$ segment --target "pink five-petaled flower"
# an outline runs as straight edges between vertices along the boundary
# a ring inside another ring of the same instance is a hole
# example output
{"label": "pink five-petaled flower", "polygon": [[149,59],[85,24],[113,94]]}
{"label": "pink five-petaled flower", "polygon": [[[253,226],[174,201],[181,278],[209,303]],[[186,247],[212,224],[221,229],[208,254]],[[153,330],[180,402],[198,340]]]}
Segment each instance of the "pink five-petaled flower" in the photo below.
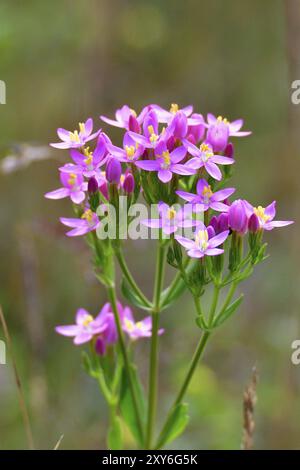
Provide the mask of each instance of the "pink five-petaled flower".
{"label": "pink five-petaled flower", "polygon": [[150,219],[142,220],[141,223],[146,226],[152,228],[161,228],[163,232],[167,235],[174,233],[180,228],[191,227],[195,227],[199,222],[189,217],[192,212],[192,205],[186,205],[178,209],[177,211],[174,207],[170,206],[163,202],[160,202],[158,205],[159,219]]}
{"label": "pink five-petaled flower", "polygon": [[132,109],[127,105],[123,106],[115,112],[115,120],[109,118],[102,115],[100,117],[101,120],[112,126],[136,132],[140,132],[140,126],[148,110],[148,107],[143,108],[143,109],[139,115]]}
{"label": "pink five-petaled flower", "polygon": [[74,337],[74,344],[79,345],[88,342],[96,335],[98,335],[105,331],[107,324],[100,315],[95,318],[91,315],[85,309],[81,308],[77,310],[75,320],[77,324],[70,325],[58,326],[55,328],[56,332],[64,336]]}
{"label": "pink five-petaled flower", "polygon": [[93,119],[89,118],[83,123],[79,123],[79,133],[77,129],[72,132],[62,128],[58,128],[57,131],[58,137],[63,141],[58,143],[51,143],[50,146],[61,149],[78,148],[83,146],[89,141],[93,139],[98,136],[101,131],[101,129],[94,133],[92,133],[93,129]]}
{"label": "pink five-petaled flower", "polygon": [[155,149],[163,141],[167,141],[172,134],[172,129],[170,125],[160,133],[159,130],[159,124],[156,112],[152,110],[147,113],[143,122],[143,135],[135,132],[129,132],[129,136],[138,144],[145,148],[150,148]]}
{"label": "pink five-petaled flower", "polygon": [[100,223],[98,216],[93,212],[89,209],[86,209],[81,218],[65,218],[61,217],[60,219],[61,223],[68,227],[73,229],[65,234],[70,237],[75,236],[81,236],[86,234],[97,229]]}
{"label": "pink five-petaled flower", "polygon": [[[90,151],[89,147],[85,147],[82,152],[76,149],[71,149],[70,154],[71,157],[75,163],[74,168],[79,171],[81,170],[83,175],[88,178],[94,176],[98,181],[99,168],[104,165],[107,161],[108,156],[107,153],[106,145],[110,140],[102,134],[101,134],[98,140],[97,145],[94,151]],[[70,171],[72,171],[72,165],[69,165]]]}
{"label": "pink five-petaled flower", "polygon": [[186,151],[185,147],[181,146],[176,148],[171,152],[169,152],[165,143],[166,142],[161,142],[158,146],[156,150],[157,157],[153,160],[140,160],[136,162],[136,166],[146,171],[158,171],[158,178],[164,183],[168,183],[172,178],[172,174],[175,173],[181,175],[191,175],[195,174],[195,170],[187,166],[188,165],[178,164],[186,157]]}
{"label": "pink five-petaled flower", "polygon": [[204,256],[213,256],[218,255],[224,252],[224,249],[216,248],[224,242],[228,236],[229,231],[227,230],[215,236],[210,237],[210,230],[208,230],[202,222],[198,223],[197,230],[194,235],[195,236],[194,241],[184,237],[175,236],[176,240],[183,246],[187,249],[188,256],[195,258],[201,258]]}
{"label": "pink five-petaled flower", "polygon": [[[127,333],[131,340],[135,341],[140,338],[147,337],[152,337],[152,317],[149,316],[140,321],[135,322],[131,309],[129,307],[125,307],[123,311],[122,323],[122,327],[123,331]],[[164,330],[160,329],[158,333],[159,335],[163,334]]]}
{"label": "pink five-petaled flower", "polygon": [[230,196],[235,192],[235,188],[227,188],[214,192],[212,191],[210,186],[205,179],[200,179],[197,183],[197,195],[188,192],[182,191],[176,191],[176,194],[180,196],[180,197],[194,205],[195,205],[194,210],[197,212],[202,212],[207,210],[210,208],[216,211],[223,212],[228,212],[229,206],[221,202]]}
{"label": "pink five-petaled flower", "polygon": [[227,144],[230,136],[234,136],[241,137],[250,135],[252,131],[239,131],[243,125],[243,120],[239,119],[231,122],[221,116],[217,117],[209,113],[207,116],[207,122],[206,126],[208,130],[206,138],[216,152],[223,151]]}
{"label": "pink five-petaled flower", "polygon": [[226,165],[235,163],[233,159],[219,155],[215,155],[213,151],[212,146],[208,143],[202,143],[199,148],[187,140],[183,140],[184,145],[188,151],[193,157],[187,164],[187,166],[196,170],[202,167],[204,167],[208,174],[218,181],[222,180],[222,174],[220,170],[217,165],[218,164]]}
{"label": "pink five-petaled flower", "polygon": [[128,132],[126,132],[123,139],[123,149],[111,144],[107,144],[107,148],[111,155],[117,158],[119,161],[124,162],[131,163],[140,158],[144,151],[144,147],[138,143],[134,140],[132,138]]}
{"label": "pink five-petaled flower", "polygon": [[84,180],[82,174],[77,171],[74,165],[72,165],[72,170],[70,171],[67,166],[62,168],[60,172],[60,179],[63,187],[45,194],[45,197],[49,199],[61,199],[66,197],[70,197],[73,203],[78,204],[84,201],[85,197],[85,192],[87,188],[87,184]]}
{"label": "pink five-petaled flower", "polygon": [[294,221],[278,221],[280,220],[275,221],[273,220],[276,214],[276,201],[274,201],[269,205],[265,208],[261,206],[253,207],[249,202],[244,200],[244,202],[248,218],[250,218],[253,213],[257,216],[259,223],[260,229],[269,231],[275,228],[280,227],[287,226],[294,223]]}

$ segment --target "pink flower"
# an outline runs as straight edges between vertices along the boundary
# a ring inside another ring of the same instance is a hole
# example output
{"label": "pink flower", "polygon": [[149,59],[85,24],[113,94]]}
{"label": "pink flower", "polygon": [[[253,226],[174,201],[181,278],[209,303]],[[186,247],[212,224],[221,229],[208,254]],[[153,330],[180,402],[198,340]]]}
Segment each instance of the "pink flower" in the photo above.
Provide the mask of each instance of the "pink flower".
{"label": "pink flower", "polygon": [[89,209],[86,209],[81,218],[65,218],[61,217],[60,219],[61,223],[73,229],[65,234],[70,237],[77,236],[81,236],[86,234],[97,229],[100,224],[100,221],[97,215]]}
{"label": "pink flower", "polygon": [[198,222],[197,233],[196,231],[194,241],[184,237],[176,236],[175,235],[175,239],[183,246],[187,249],[188,256],[195,258],[201,258],[206,255],[207,256],[212,256],[219,255],[225,251],[222,249],[216,248],[224,242],[228,236],[229,232],[228,230],[222,232],[215,236],[214,235],[214,230],[208,230],[203,223]]}
{"label": "pink flower", "polygon": [[[131,309],[129,307],[125,307],[123,311],[122,327],[124,332],[126,332],[130,338],[130,339],[134,341],[140,338],[147,337],[151,337],[152,333],[152,316],[145,317],[142,321],[135,322]],[[160,328],[159,335],[163,334],[164,330]]]}
{"label": "pink flower", "polygon": [[87,142],[93,139],[98,136],[101,131],[101,129],[94,133],[92,133],[93,129],[93,122],[92,118],[88,118],[85,123],[79,123],[79,133],[77,129],[72,132],[62,128],[58,128],[57,131],[58,137],[63,141],[58,143],[51,143],[50,146],[61,149],[76,148],[82,147]]}
{"label": "pink flower", "polygon": [[276,201],[274,201],[269,205],[265,208],[261,206],[254,207],[248,202],[244,200],[247,213],[249,219],[253,213],[257,216],[259,224],[260,229],[269,231],[275,228],[280,227],[287,226],[294,223],[294,221],[278,221],[280,220],[275,221],[273,220],[276,214]]}
{"label": "pink flower", "polygon": [[75,319],[76,323],[71,325],[58,326],[55,328],[56,332],[64,336],[74,337],[74,344],[79,345],[88,342],[96,335],[98,335],[106,330],[107,325],[100,313],[96,318],[91,315],[85,309],[81,308],[77,310]]}
{"label": "pink flower", "polygon": [[165,202],[160,202],[158,206],[158,210],[160,217],[159,219],[150,219],[142,220],[141,223],[147,227],[156,228],[161,228],[166,235],[170,235],[178,230],[178,228],[191,227],[197,226],[199,222],[191,219],[192,207],[191,205],[186,205],[178,210],[171,206],[168,206]]}
{"label": "pink flower", "polygon": [[61,199],[66,197],[70,197],[73,203],[78,204],[82,203],[85,198],[85,192],[87,189],[87,184],[84,179],[81,173],[76,169],[74,165],[71,165],[71,169],[67,164],[66,166],[61,168],[60,175],[60,179],[63,187],[45,194],[45,197],[51,199]]}

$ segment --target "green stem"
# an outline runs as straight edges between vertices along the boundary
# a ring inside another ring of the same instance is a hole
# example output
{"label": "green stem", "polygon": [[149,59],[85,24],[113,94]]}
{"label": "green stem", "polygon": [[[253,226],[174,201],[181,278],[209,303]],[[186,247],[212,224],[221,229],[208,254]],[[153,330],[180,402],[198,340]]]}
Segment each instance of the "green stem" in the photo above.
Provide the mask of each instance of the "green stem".
{"label": "green stem", "polygon": [[214,286],[213,298],[209,315],[208,320],[208,326],[210,327],[212,325],[216,310],[219,296],[220,289],[221,288],[217,285]]}
{"label": "green stem", "polygon": [[125,259],[121,248],[117,247],[115,251],[116,256],[123,274],[131,288],[139,298],[145,306],[150,307],[151,307],[151,303],[146,297],[140,289],[136,283],[133,277],[130,272]]}
{"label": "green stem", "polygon": [[165,263],[165,259],[164,255],[165,249],[160,238],[157,257],[155,280],[153,299],[152,322],[151,348],[150,353],[149,383],[148,406],[147,432],[146,437],[146,448],[151,449],[154,426],[156,414],[157,402],[158,371],[158,340],[159,324],[160,300],[163,283]]}
{"label": "green stem", "polygon": [[140,433],[143,437],[143,428],[138,406],[138,401],[136,395],[135,389],[133,385],[131,370],[130,362],[128,356],[125,343],[121,324],[117,306],[117,302],[115,290],[114,286],[107,287],[108,294],[111,304],[115,320],[118,334],[119,343],[124,362],[124,366],[126,371],[127,376],[131,395],[138,428]]}

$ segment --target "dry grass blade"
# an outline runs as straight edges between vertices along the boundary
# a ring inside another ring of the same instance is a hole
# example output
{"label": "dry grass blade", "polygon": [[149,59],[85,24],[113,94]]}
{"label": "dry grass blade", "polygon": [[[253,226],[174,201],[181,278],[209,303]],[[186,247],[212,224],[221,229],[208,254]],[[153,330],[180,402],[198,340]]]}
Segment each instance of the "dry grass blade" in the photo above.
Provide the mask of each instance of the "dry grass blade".
{"label": "dry grass blade", "polygon": [[258,376],[256,368],[254,367],[252,372],[252,376],[251,380],[249,384],[246,388],[244,392],[243,401],[243,435],[241,447],[244,450],[249,450],[253,449],[253,436],[255,427],[254,414],[255,405],[257,400],[256,389],[258,380]]}
{"label": "dry grass blade", "polygon": [[8,328],[5,319],[1,306],[0,307],[0,323],[2,326],[7,345],[12,361],[13,368],[15,380],[18,392],[19,400],[20,407],[25,429],[27,437],[28,445],[29,449],[33,450],[34,446],[33,437],[31,428],[30,421],[25,399],[24,397],[24,393],[22,385],[19,374],[17,368],[15,358],[13,352],[12,343]]}
{"label": "dry grass blade", "polygon": [[64,435],[62,434],[56,444],[53,450],[58,450],[59,447],[64,437]]}

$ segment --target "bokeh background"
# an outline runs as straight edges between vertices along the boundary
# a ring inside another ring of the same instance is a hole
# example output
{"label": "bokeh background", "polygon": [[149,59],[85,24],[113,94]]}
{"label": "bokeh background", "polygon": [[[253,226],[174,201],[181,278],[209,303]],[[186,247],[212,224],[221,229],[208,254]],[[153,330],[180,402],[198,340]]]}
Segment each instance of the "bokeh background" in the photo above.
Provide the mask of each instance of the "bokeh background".
{"label": "bokeh background", "polygon": [[[0,105],[0,299],[12,337],[13,347],[28,403],[36,448],[51,449],[63,433],[62,449],[104,449],[108,414],[96,385],[82,370],[79,349],[53,332],[57,323],[69,323],[78,307],[83,306],[95,314],[105,300],[105,294],[93,276],[87,248],[82,240],[68,240],[58,221],[60,215],[71,216],[69,201],[52,202],[43,198],[45,192],[58,187],[57,167],[68,155],[48,148],[48,143],[56,140],[56,127],[72,128],[90,115],[100,127],[99,114],[113,115],[115,108],[125,103],[138,110],[147,103],[156,102],[167,108],[172,101],[183,105],[193,103],[197,112],[221,114],[233,119],[243,117],[253,136],[236,141],[236,170],[233,180],[239,194],[256,204],[266,205],[274,199],[278,199],[278,219],[299,218],[299,140],[300,106],[291,105],[291,82],[300,78],[300,6],[298,0],[184,0],[50,0],[2,0],[0,6],[0,79],[7,83],[7,105]],[[241,441],[243,391],[250,378],[252,367],[256,364],[260,377],[257,393],[255,448],[300,448],[300,368],[291,364],[291,342],[300,337],[299,286],[299,228],[297,224],[287,229],[274,231],[268,235],[270,257],[242,287],[246,295],[239,314],[216,333],[196,374],[188,394],[192,419],[188,431],[174,443],[175,448],[206,449],[238,449]],[[186,294],[175,308],[164,312],[162,322],[166,330],[161,346],[159,415],[167,410],[199,336],[191,299]],[[0,449],[27,448],[10,357],[7,366],[0,366]],[[153,243],[128,243],[126,255],[145,292],[152,293]],[[141,373],[145,379],[149,343],[137,345]],[[111,130],[117,143],[120,136],[118,130]]]}

